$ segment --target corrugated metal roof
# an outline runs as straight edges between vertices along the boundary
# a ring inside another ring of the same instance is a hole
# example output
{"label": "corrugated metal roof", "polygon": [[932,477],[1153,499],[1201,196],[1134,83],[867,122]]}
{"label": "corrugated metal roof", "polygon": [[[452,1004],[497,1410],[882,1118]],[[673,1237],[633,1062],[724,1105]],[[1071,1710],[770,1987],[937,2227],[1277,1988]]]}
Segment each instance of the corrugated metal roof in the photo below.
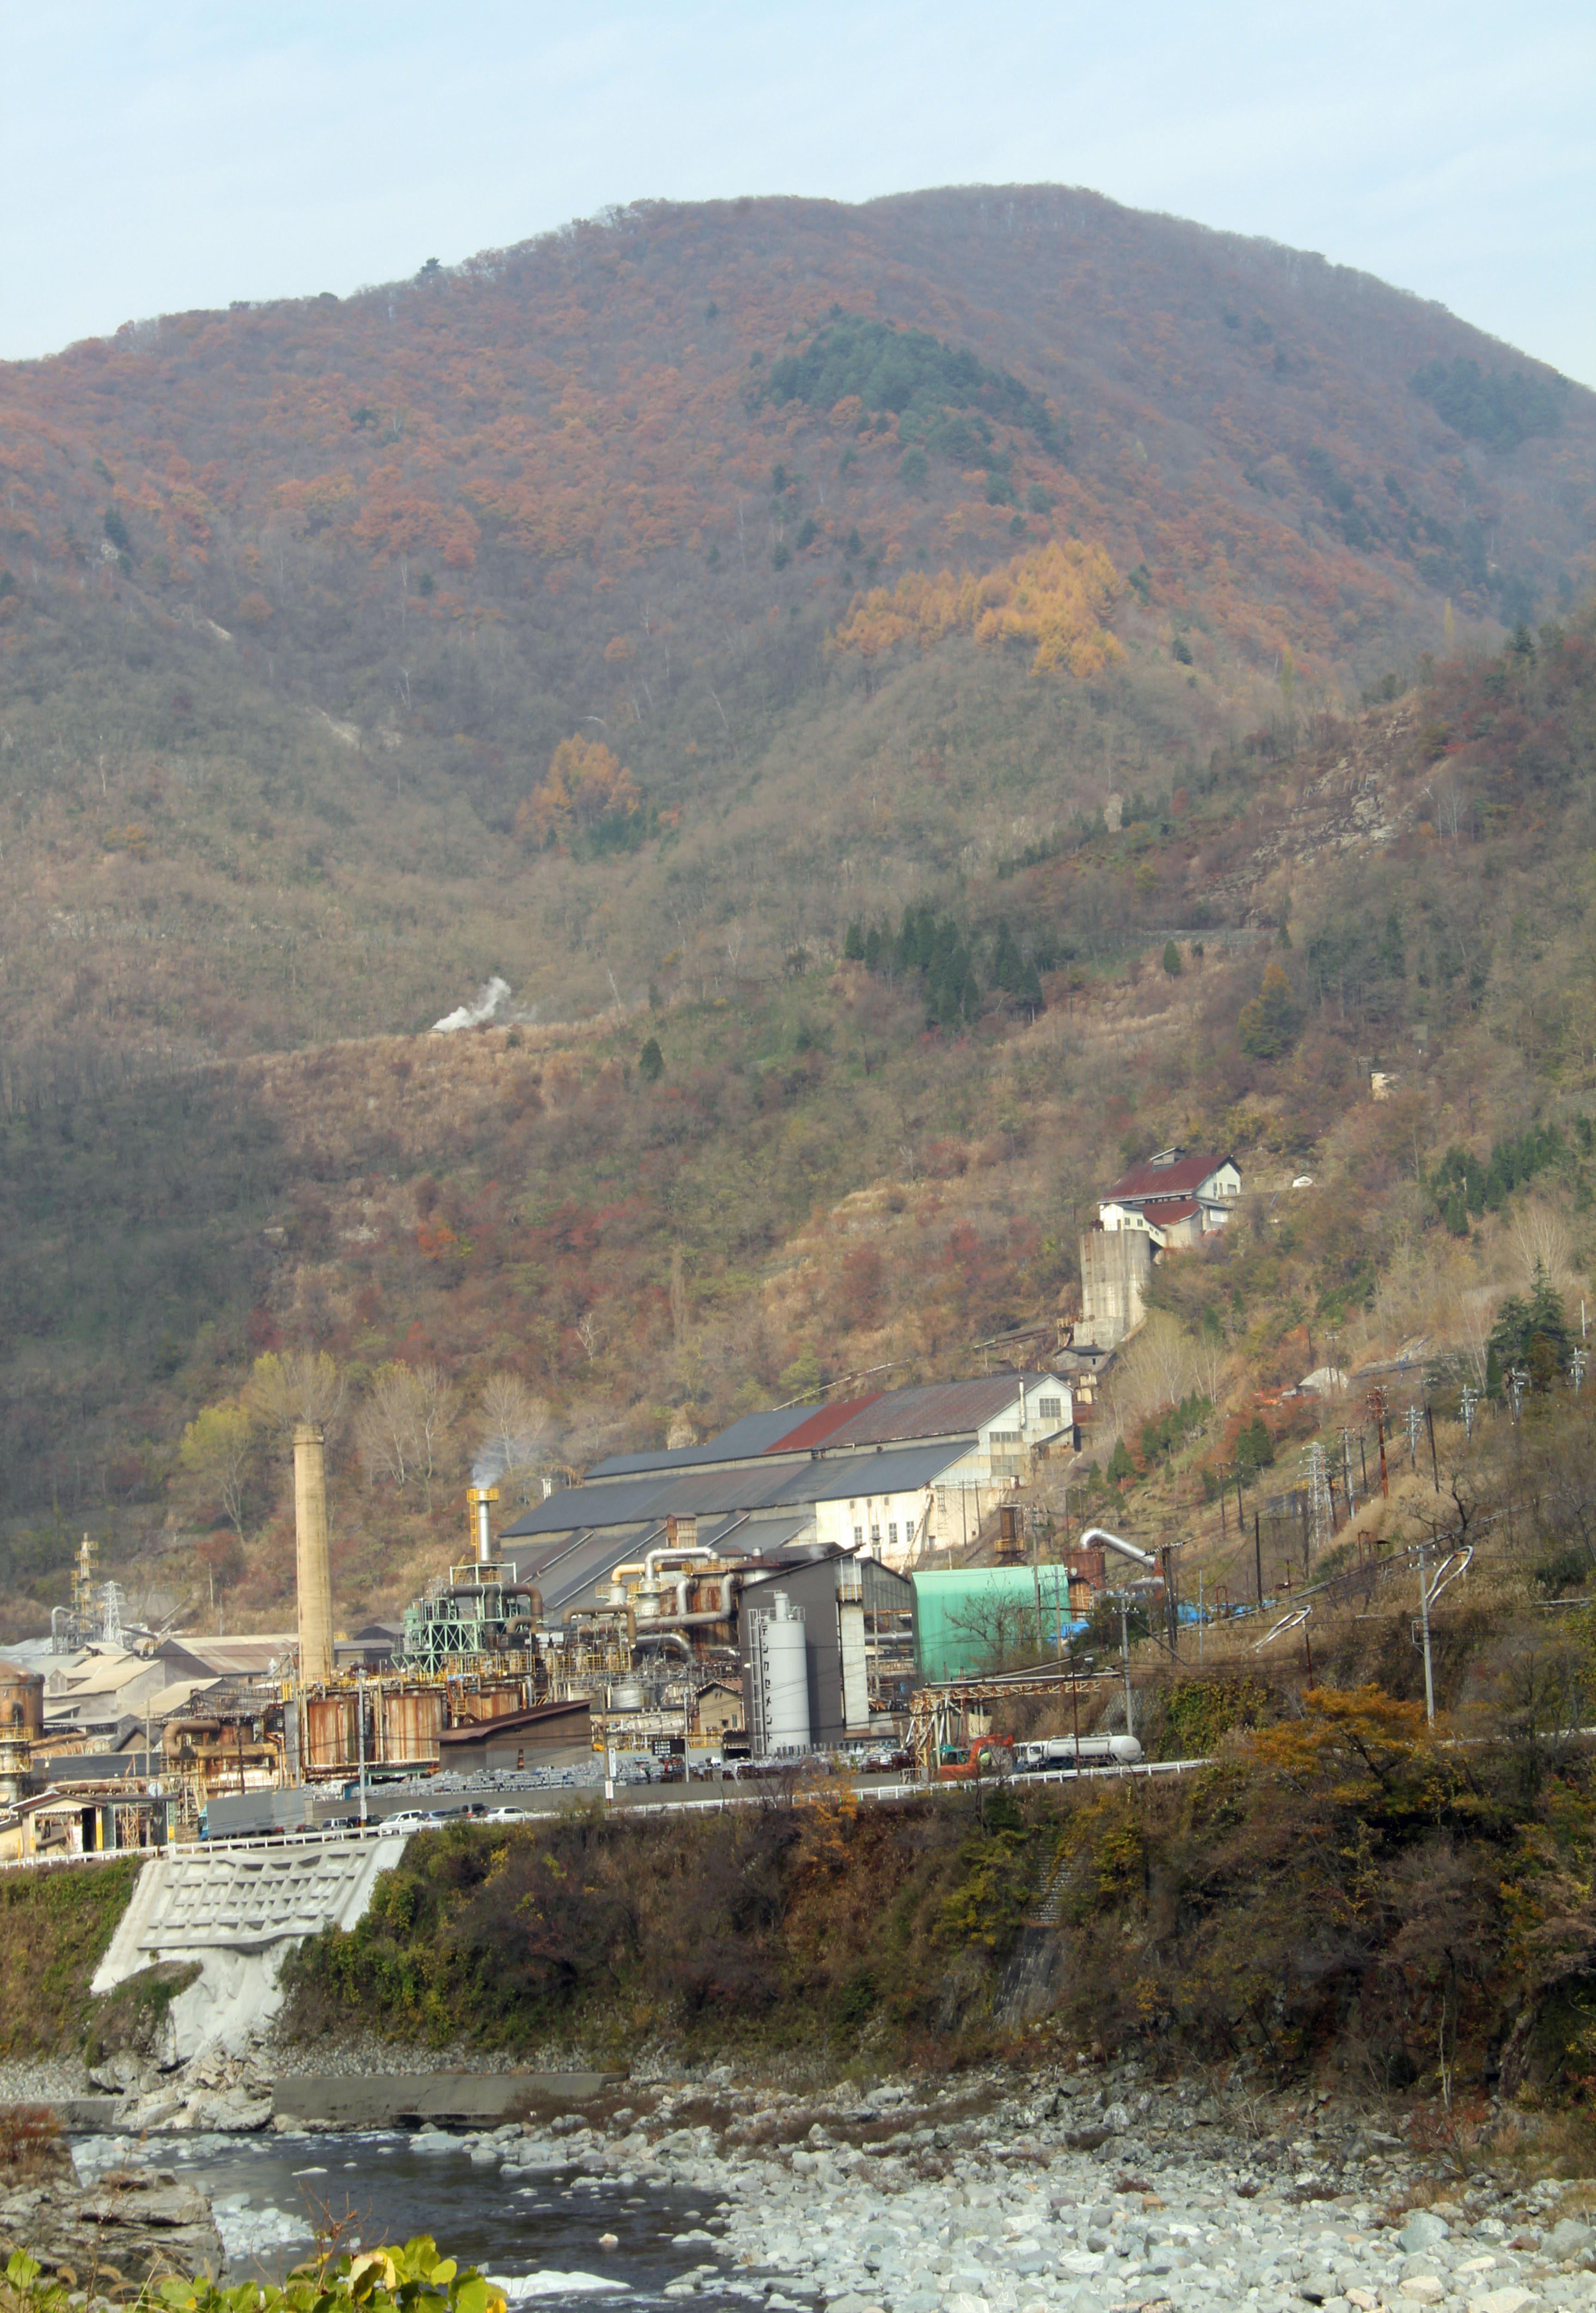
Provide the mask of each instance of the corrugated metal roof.
{"label": "corrugated metal roof", "polygon": [[564,1491],[540,1505],[500,1535],[500,1543],[543,1535],[567,1536],[647,1522],[662,1524],[668,1516],[696,1516],[702,1539],[704,1519],[737,1512],[906,1491],[929,1483],[974,1445],[974,1434],[897,1449],[830,1454],[791,1463],[763,1463],[756,1466],[647,1475]]}
{"label": "corrugated metal roof", "polygon": [[1056,1376],[1007,1371],[974,1379],[886,1393],[857,1417],[838,1429],[826,1451],[848,1446],[869,1446],[952,1437],[974,1432],[1017,1400],[1022,1379],[1027,1389],[1056,1384]]}
{"label": "corrugated metal roof", "polygon": [[819,1409],[764,1449],[766,1453],[811,1450],[830,1439],[833,1435],[877,1401],[884,1393],[876,1392]]}
{"label": "corrugated metal roof", "polygon": [[1115,1181],[1105,1193],[1102,1202],[1140,1200],[1149,1197],[1189,1194],[1198,1190],[1212,1173],[1232,1159],[1228,1156],[1210,1154],[1183,1157],[1169,1165],[1143,1164],[1131,1167]]}
{"label": "corrugated metal roof", "polygon": [[758,1412],[740,1418],[726,1430],[701,1445],[672,1449],[653,1449],[633,1455],[613,1456],[595,1465],[587,1473],[588,1482],[651,1471],[682,1468],[760,1456],[791,1429],[798,1415],[797,1409],[787,1409],[780,1412]]}

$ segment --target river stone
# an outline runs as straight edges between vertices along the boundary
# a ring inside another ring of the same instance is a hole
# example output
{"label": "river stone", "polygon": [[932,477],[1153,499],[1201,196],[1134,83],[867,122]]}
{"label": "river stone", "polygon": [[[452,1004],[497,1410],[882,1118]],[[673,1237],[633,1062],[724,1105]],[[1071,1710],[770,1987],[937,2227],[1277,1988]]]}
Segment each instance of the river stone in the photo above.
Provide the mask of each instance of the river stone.
{"label": "river stone", "polygon": [[1400,2245],[1405,2251],[1411,2254],[1432,2248],[1449,2237],[1450,2229],[1446,2221],[1425,2211],[1419,2211],[1411,2217],[1398,2237]]}
{"label": "river stone", "polygon": [[1533,2291],[1515,2284],[1468,2299],[1468,2313],[1522,2313],[1522,2309],[1536,2302]]}
{"label": "river stone", "polygon": [[1571,2216],[1558,2221],[1546,2236],[1541,2243],[1541,2254],[1553,2262],[1561,2262],[1588,2254],[1596,2237],[1590,2225]]}
{"label": "river stone", "polygon": [[1405,2278],[1398,2285],[1398,2295],[1406,2300],[1424,2305],[1440,2304],[1446,2293],[1443,2282],[1434,2273],[1416,2273]]}

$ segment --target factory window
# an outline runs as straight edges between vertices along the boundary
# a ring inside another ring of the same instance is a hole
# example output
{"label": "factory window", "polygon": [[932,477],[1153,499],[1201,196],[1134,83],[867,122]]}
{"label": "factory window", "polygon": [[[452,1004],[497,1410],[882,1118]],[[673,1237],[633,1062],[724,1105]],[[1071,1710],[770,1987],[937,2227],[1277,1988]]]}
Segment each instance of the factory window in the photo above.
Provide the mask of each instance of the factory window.
{"label": "factory window", "polygon": [[872,1525],[870,1531],[871,1547],[876,1550],[879,1550],[881,1539],[881,1531],[879,1526]]}
{"label": "factory window", "polygon": [[895,1549],[897,1545],[898,1536],[898,1530],[896,1523],[893,1522],[888,1524],[887,1532],[889,1547]]}
{"label": "factory window", "polygon": [[525,1753],[524,1748],[517,1748],[516,1771],[525,1771]]}
{"label": "factory window", "polygon": [[862,1547],[863,1538],[863,1530],[861,1526],[855,1524],[852,1530],[854,1549],[858,1550]]}
{"label": "factory window", "polygon": [[1037,1413],[1040,1420],[1059,1422],[1063,1417],[1063,1401],[1060,1397],[1043,1396],[1037,1402]]}

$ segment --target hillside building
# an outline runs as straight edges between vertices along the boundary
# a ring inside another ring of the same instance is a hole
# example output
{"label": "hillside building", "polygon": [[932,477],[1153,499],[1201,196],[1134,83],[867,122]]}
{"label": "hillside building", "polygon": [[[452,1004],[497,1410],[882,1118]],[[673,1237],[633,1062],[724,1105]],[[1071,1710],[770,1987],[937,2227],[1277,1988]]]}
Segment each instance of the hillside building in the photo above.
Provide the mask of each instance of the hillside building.
{"label": "hillside building", "polygon": [[1240,1174],[1232,1155],[1193,1154],[1177,1145],[1122,1174],[1099,1200],[1097,1223],[1080,1238],[1082,1310],[1079,1338],[1111,1350],[1140,1324],[1145,1310],[1147,1285],[1154,1262],[1169,1248],[1189,1248],[1230,1222],[1241,1192]]}

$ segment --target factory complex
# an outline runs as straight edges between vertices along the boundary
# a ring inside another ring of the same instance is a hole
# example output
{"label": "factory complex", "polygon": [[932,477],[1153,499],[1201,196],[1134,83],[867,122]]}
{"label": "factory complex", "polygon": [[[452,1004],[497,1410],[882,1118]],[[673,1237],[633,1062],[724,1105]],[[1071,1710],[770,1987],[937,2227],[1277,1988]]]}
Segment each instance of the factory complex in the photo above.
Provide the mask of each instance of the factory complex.
{"label": "factory complex", "polygon": [[709,1765],[897,1752],[917,1688],[987,1667],[997,1621],[1017,1601],[1057,1640],[1102,1583],[1101,1551],[1075,1569],[1029,1564],[1019,1500],[1041,1458],[1076,1451],[1079,1374],[1008,1370],[969,1379],[747,1415],[704,1444],[615,1457],[500,1524],[492,1484],[468,1492],[469,1546],[393,1623],[334,1631],[322,1431],[307,1420],[294,1429],[296,1593],[294,1629],[227,1639],[125,1630],[96,1618],[87,1541],[72,1611],[0,1667],[0,1857],[93,1851],[484,1806],[550,1783],[676,1780]]}

